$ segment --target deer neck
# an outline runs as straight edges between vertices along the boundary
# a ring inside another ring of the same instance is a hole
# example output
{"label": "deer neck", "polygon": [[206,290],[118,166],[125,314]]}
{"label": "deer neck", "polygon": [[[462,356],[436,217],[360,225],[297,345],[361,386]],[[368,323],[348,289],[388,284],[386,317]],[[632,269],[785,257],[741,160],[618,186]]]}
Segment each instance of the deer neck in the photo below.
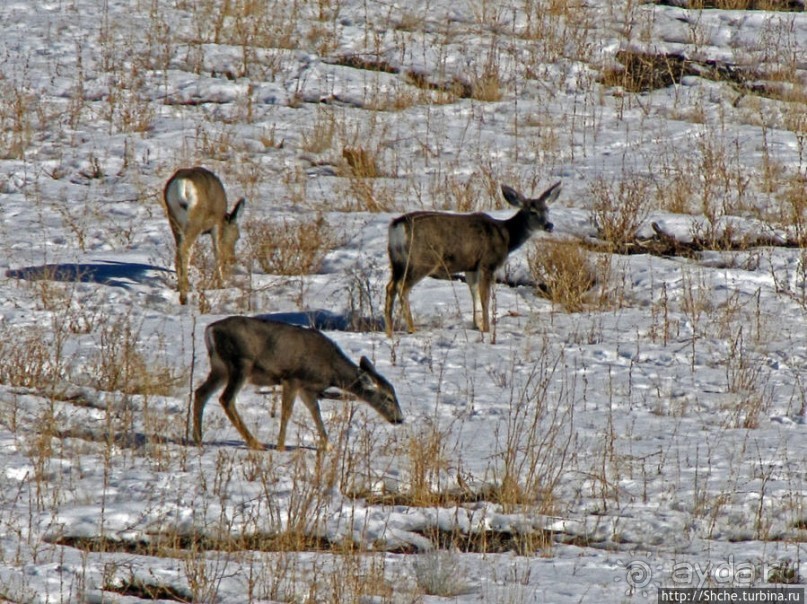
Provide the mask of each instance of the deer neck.
{"label": "deer neck", "polygon": [[508,234],[508,252],[512,252],[522,246],[530,237],[532,233],[528,223],[528,215],[524,210],[520,210],[514,215],[503,222]]}
{"label": "deer neck", "polygon": [[347,359],[341,357],[333,360],[333,386],[347,392],[354,394],[358,394],[361,389],[361,385],[359,373],[359,369]]}

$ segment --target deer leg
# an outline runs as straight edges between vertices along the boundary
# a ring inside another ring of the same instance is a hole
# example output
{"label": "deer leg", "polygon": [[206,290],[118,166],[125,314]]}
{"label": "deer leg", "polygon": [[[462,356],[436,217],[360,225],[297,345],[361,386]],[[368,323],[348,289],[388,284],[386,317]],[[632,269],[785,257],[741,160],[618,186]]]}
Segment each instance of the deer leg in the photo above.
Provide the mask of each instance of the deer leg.
{"label": "deer leg", "polygon": [[410,289],[414,284],[408,283],[405,279],[401,280],[396,280],[393,278],[388,284],[386,289],[385,310],[385,327],[387,336],[392,338],[393,330],[393,315],[394,301],[396,294],[400,301],[402,310],[407,326],[408,333],[413,333],[415,328],[408,297]]}
{"label": "deer leg", "polygon": [[466,271],[465,274],[467,283],[472,297],[473,319],[474,326],[481,331],[486,331],[485,324],[485,305],[480,296],[480,275],[478,271]]}
{"label": "deer leg", "polygon": [[242,367],[234,368],[230,374],[227,384],[220,398],[220,402],[228,418],[244,439],[249,448],[261,450],[264,448],[253,436],[246,427],[235,406],[235,397],[237,393],[241,388],[246,380],[246,373]]}
{"label": "deer leg", "polygon": [[224,381],[224,375],[219,372],[213,367],[211,371],[203,384],[197,388],[194,395],[193,410],[193,439],[197,445],[202,445],[202,419],[205,406],[209,398],[221,385]]}
{"label": "deer leg", "polygon": [[410,334],[415,332],[415,327],[409,300],[409,293],[414,284],[414,283],[407,281],[398,283],[398,295],[400,299],[402,309],[405,319],[407,325],[407,329]]}
{"label": "deer leg", "polygon": [[298,386],[288,381],[284,381],[282,384],[281,407],[280,430],[279,428],[277,451],[284,451],[288,421],[292,415],[293,405],[297,394]]}
{"label": "deer leg", "polygon": [[490,311],[489,307],[490,303],[490,293],[493,274],[488,271],[483,270],[479,272],[478,295],[480,299],[482,315],[482,324],[479,331],[488,332],[490,328]]}
{"label": "deer leg", "polygon": [[178,287],[180,295],[180,304],[187,304],[188,292],[190,288],[189,279],[189,267],[192,259],[194,246],[200,234],[200,230],[195,227],[190,227],[184,233],[174,234],[177,242],[176,257],[176,266],[178,282]]}
{"label": "deer leg", "polygon": [[396,281],[393,277],[386,286],[385,311],[384,310],[385,329],[387,337],[392,337],[394,328],[393,321],[393,310],[397,287]]}
{"label": "deer leg", "polygon": [[216,281],[216,287],[223,287],[224,279],[223,266],[222,268],[223,260],[221,253],[220,242],[221,232],[219,226],[214,226],[210,232],[212,243],[212,248],[214,259],[217,283]]}
{"label": "deer leg", "polygon": [[323,422],[319,405],[316,393],[304,389],[301,393],[302,400],[309,410],[313,418],[320,437],[320,448],[325,449],[329,447],[326,429]]}
{"label": "deer leg", "polygon": [[177,239],[175,262],[180,303],[183,305],[187,304],[187,300],[189,285],[189,280],[188,276],[190,257],[190,250],[193,244],[193,241],[183,237]]}

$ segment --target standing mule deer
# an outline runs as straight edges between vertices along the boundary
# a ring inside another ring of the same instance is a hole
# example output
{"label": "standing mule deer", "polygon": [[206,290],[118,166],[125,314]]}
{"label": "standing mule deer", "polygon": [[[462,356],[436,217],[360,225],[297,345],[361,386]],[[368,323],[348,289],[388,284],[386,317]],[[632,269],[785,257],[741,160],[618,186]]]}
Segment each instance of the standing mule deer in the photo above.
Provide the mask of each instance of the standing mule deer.
{"label": "standing mule deer", "polygon": [[193,410],[193,438],[198,445],[202,443],[202,419],[206,401],[221,385],[226,384],[219,400],[227,416],[251,449],[263,449],[244,424],[235,407],[235,397],[246,381],[261,386],[282,385],[281,414],[277,450],[285,450],[286,429],[297,393],[313,416],[323,447],[327,447],[327,435],[317,400],[327,388],[334,387],[350,393],[365,401],[391,423],[403,423],[403,416],[393,386],[382,377],[366,357],[362,357],[357,367],[334,342],[317,330],[278,322],[234,315],[211,324],[205,329],[205,341],[209,356],[210,372],[204,383],[195,392]]}
{"label": "standing mule deer", "polygon": [[399,297],[409,333],[415,331],[409,300],[409,293],[412,287],[427,276],[440,273],[446,276],[463,271],[472,296],[474,324],[482,333],[489,331],[489,303],[491,283],[495,272],[505,261],[508,255],[527,241],[533,232],[539,229],[551,232],[554,226],[548,220],[548,204],[557,198],[561,189],[560,180],[535,199],[528,199],[509,186],[502,185],[501,190],[506,202],[521,209],[507,220],[496,219],[484,213],[462,214],[422,211],[406,214],[395,219],[390,223],[388,248],[392,276],[386,288],[385,317],[386,334],[391,337],[393,330],[393,311],[395,296]]}
{"label": "standing mule deer", "polygon": [[220,179],[212,172],[202,167],[178,169],[167,182],[164,189],[164,197],[165,207],[176,244],[175,266],[177,275],[180,304],[186,304],[189,286],[188,270],[193,248],[199,235],[209,233],[212,237],[214,255],[216,263],[216,273],[219,284],[223,282],[227,271],[234,258],[236,241],[240,238],[237,220],[245,200],[241,198],[228,215],[226,194]]}

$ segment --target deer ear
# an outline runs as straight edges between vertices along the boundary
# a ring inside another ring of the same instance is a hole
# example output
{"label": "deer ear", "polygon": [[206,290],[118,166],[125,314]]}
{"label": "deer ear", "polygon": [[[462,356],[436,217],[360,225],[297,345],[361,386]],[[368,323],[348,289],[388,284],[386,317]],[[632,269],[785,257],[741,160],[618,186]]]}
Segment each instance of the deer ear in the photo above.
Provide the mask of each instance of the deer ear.
{"label": "deer ear", "polygon": [[504,198],[510,205],[517,207],[521,207],[524,205],[525,199],[520,193],[511,187],[503,184],[501,186],[501,191]]}
{"label": "deer ear", "polygon": [[543,201],[544,204],[548,204],[554,202],[558,197],[561,191],[561,181],[558,181],[541,194],[537,201]]}
{"label": "deer ear", "polygon": [[361,356],[359,367],[360,368],[359,373],[360,378],[365,385],[377,388],[379,383],[383,381],[383,380],[371,362],[366,356]]}
{"label": "deer ear", "polygon": [[364,362],[365,358],[363,356],[358,372],[358,379],[364,389],[374,391],[378,390],[378,384],[375,377],[375,373],[366,366]]}
{"label": "deer ear", "polygon": [[233,209],[227,216],[227,222],[232,223],[237,222],[239,216],[245,205],[245,198],[241,198],[235,205]]}
{"label": "deer ear", "polygon": [[372,375],[376,374],[377,372],[375,368],[371,362],[366,356],[362,356],[360,360],[360,364],[359,365],[362,370]]}

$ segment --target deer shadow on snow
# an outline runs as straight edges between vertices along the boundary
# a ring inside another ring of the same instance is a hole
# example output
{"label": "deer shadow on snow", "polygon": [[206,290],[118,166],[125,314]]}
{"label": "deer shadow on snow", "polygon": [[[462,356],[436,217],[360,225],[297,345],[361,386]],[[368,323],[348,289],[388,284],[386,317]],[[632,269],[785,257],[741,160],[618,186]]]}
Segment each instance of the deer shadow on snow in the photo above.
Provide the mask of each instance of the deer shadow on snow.
{"label": "deer shadow on snow", "polygon": [[[161,273],[174,273],[171,269],[143,263],[111,261],[103,261],[84,263],[60,263],[30,266],[6,270],[6,277],[31,281],[51,280],[49,281],[93,283],[128,289],[135,284],[163,285],[163,277]],[[383,331],[383,317],[366,317],[350,312],[339,313],[322,309],[314,309],[301,311],[258,314],[256,318],[275,321],[327,331]]]}
{"label": "deer shadow on snow", "polygon": [[162,267],[142,263],[111,261],[100,261],[85,263],[67,263],[49,264],[10,269],[5,272],[7,277],[32,281],[48,280],[52,281],[69,282],[95,283],[128,289],[134,284],[140,283],[144,284],[159,283],[163,277],[157,273],[173,271]]}
{"label": "deer shadow on snow", "polygon": [[383,317],[365,317],[349,311],[341,313],[321,309],[303,310],[304,311],[268,313],[255,315],[254,318],[266,321],[274,321],[304,327],[314,328],[323,331],[338,331],[353,332],[382,331],[384,327]]}

